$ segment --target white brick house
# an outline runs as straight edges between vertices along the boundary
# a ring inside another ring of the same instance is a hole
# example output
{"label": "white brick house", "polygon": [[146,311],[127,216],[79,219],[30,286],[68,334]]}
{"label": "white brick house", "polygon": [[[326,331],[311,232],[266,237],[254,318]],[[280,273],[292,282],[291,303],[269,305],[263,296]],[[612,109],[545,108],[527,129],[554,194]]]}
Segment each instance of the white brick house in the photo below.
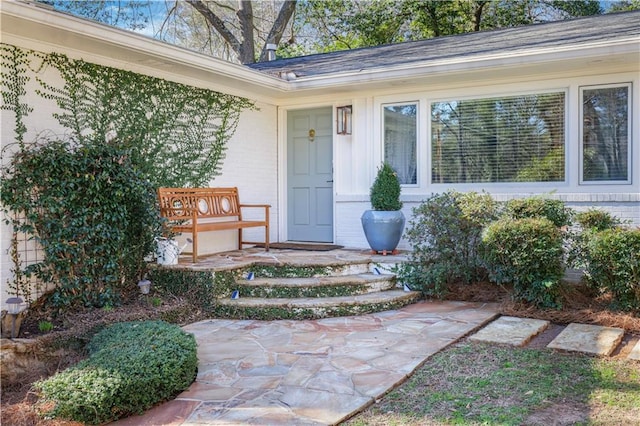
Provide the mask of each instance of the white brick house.
{"label": "white brick house", "polygon": [[[271,204],[272,241],[300,240],[333,243],[356,248],[368,247],[360,225],[360,215],[369,208],[368,191],[380,162],[389,160],[403,177],[404,215],[411,216],[411,208],[430,195],[447,189],[487,191],[500,201],[532,194],[548,194],[579,210],[599,206],[640,227],[640,11],[429,40],[261,63],[250,67],[232,64],[141,36],[21,2],[4,1],[0,4],[2,43],[42,52],[57,52],[83,60],[247,98],[255,101],[260,110],[245,112],[229,145],[221,176],[210,182],[212,186],[238,186],[243,202]],[[48,129],[57,131],[53,105],[39,99],[27,123],[27,140]],[[1,286],[10,279],[9,229],[2,224],[0,242]],[[519,132],[525,132],[527,141],[539,148],[537,153],[504,155]],[[212,252],[235,248],[231,232],[221,239],[219,232],[200,250]],[[627,120],[616,133],[604,129],[610,124],[602,110],[616,107]],[[338,107],[352,106],[351,134],[338,134]],[[2,110],[2,146],[12,142],[11,113]],[[530,116],[513,118],[518,105],[531,105]],[[613,160],[602,145],[615,139],[617,157]],[[470,136],[490,121],[496,126],[474,139]],[[463,107],[475,112],[475,120],[461,118]],[[529,165],[551,161],[540,173]],[[55,80],[56,76],[45,69],[40,77]],[[455,141],[466,148],[452,149]]]}

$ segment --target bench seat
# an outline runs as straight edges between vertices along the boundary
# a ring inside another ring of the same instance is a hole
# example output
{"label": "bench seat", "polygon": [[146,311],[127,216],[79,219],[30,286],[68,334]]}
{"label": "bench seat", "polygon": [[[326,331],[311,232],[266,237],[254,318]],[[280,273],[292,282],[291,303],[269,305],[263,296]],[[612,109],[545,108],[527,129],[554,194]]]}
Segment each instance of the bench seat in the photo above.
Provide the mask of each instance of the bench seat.
{"label": "bench seat", "polygon": [[[173,232],[180,233],[186,232],[191,233],[193,242],[193,263],[197,262],[198,232],[238,229],[238,248],[242,249],[244,244],[258,244],[263,242],[243,241],[242,232],[243,228],[260,227],[265,227],[265,250],[269,251],[269,214],[270,204],[240,204],[237,187],[213,187],[211,188],[158,188],[158,195],[161,216],[167,219],[168,225]],[[242,211],[247,208],[259,208],[264,210],[264,220],[243,220]]]}

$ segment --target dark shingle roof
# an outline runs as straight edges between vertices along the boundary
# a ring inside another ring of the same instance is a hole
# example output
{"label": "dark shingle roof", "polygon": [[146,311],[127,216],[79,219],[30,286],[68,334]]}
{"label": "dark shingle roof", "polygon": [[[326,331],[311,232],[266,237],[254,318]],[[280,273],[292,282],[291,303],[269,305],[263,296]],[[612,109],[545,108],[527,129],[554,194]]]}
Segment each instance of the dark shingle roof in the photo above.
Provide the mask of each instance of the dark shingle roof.
{"label": "dark shingle roof", "polygon": [[349,50],[257,63],[249,65],[253,69],[273,75],[292,72],[298,77],[307,77],[354,71],[360,71],[421,62],[426,62],[481,55],[504,55],[525,50],[550,49],[626,38],[640,35],[640,11],[633,11],[518,27],[448,36],[418,41]]}

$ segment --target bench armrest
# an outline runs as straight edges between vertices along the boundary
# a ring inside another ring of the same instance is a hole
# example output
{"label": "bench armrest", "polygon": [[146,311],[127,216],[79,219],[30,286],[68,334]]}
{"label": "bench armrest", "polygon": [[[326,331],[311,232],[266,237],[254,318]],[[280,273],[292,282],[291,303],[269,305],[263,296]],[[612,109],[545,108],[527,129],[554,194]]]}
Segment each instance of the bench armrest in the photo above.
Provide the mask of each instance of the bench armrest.
{"label": "bench armrest", "polygon": [[239,204],[239,207],[258,207],[269,208],[272,206],[269,204]]}
{"label": "bench armrest", "polygon": [[246,208],[244,207],[251,208],[264,208],[265,220],[268,224],[269,220],[269,210],[271,206],[270,204],[238,204],[239,209]]}

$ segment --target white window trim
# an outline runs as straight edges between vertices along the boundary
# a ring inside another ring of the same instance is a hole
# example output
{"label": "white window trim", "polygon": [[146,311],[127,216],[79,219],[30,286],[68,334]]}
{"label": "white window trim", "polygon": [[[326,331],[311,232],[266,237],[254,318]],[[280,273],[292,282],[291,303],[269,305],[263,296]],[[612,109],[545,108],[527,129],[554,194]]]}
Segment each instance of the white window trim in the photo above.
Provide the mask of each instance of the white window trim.
{"label": "white window trim", "polygon": [[384,155],[385,149],[384,133],[385,134],[384,108],[390,106],[399,106],[416,105],[416,111],[416,184],[402,184],[401,188],[413,189],[420,188],[423,173],[420,160],[423,154],[423,140],[421,118],[422,120],[422,101],[415,99],[414,100],[410,100],[394,102],[379,102],[376,108],[380,123],[378,135],[379,141],[379,146],[381,162],[386,160]]}
{"label": "white window trim", "polygon": [[[490,92],[477,95],[467,96],[441,96],[427,99],[427,112],[428,128],[427,141],[428,159],[427,163],[428,187],[438,192],[451,188],[466,191],[476,190],[479,185],[493,191],[498,190],[507,190],[511,191],[519,189],[527,189],[533,191],[543,189],[555,190],[559,187],[564,187],[568,186],[570,181],[569,176],[570,171],[569,154],[569,121],[570,117],[569,92],[569,87],[542,87],[536,90],[524,91],[502,92]],[[564,113],[564,178],[562,181],[546,182],[485,182],[463,183],[436,183],[432,181],[432,163],[431,155],[432,149],[431,142],[431,104],[439,102],[448,102],[452,100],[461,101],[480,99],[523,96],[546,93],[563,93],[565,102]]]}
{"label": "white window trim", "polygon": [[[632,99],[633,91],[633,86],[632,82],[623,82],[621,83],[616,83],[592,85],[580,85],[578,89],[579,91],[579,102],[578,106],[579,118],[578,139],[579,137],[579,162],[577,165],[579,172],[579,186],[606,185],[631,185],[633,169],[632,160],[633,142],[632,124],[634,116],[633,113],[633,103]],[[584,110],[583,106],[584,98],[583,94],[585,90],[613,88],[618,88],[621,87],[627,87],[628,91],[627,108],[628,108],[627,133],[628,137],[627,162],[627,180],[612,180],[606,181],[602,180],[590,181],[584,181],[584,128],[583,124],[584,120]]]}

